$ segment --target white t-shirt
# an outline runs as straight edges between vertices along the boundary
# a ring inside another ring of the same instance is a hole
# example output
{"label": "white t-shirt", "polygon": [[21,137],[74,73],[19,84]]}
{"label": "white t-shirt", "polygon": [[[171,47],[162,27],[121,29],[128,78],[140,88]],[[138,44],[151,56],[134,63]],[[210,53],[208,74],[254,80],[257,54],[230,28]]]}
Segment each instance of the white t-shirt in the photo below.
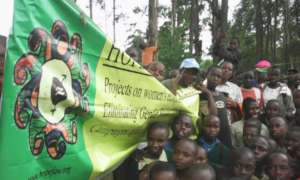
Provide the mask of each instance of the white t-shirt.
{"label": "white t-shirt", "polygon": [[265,87],[263,91],[263,95],[264,105],[265,107],[266,105],[269,100],[276,99],[278,98],[280,94],[286,94],[288,96],[292,97],[292,95],[291,91],[286,84],[280,84],[280,86],[276,88],[271,88],[268,86]]}

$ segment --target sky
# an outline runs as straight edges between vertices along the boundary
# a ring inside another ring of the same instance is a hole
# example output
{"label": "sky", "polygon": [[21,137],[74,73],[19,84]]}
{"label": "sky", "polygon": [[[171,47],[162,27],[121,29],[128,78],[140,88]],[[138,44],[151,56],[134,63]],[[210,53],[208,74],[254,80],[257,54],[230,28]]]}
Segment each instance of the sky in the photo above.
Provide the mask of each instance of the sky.
{"label": "sky", "polygon": [[[133,8],[137,6],[143,9],[148,4],[148,0],[116,0],[116,14],[124,13],[125,17],[121,19],[116,25],[116,40],[115,45],[124,50],[128,45],[127,37],[133,32],[128,30],[130,29],[130,24],[136,23],[136,29],[139,29],[145,32],[147,27],[148,19],[147,15],[137,15],[132,12]],[[101,9],[100,5],[94,5],[93,12],[94,16],[93,19],[95,23],[99,26],[109,39],[113,40],[113,28],[112,21],[113,17],[112,8],[112,0],[105,0],[105,9]],[[8,36],[12,22],[13,8],[13,0],[3,0],[0,3],[0,35]],[[211,44],[211,33],[208,27],[204,27],[203,31],[201,33],[200,38],[202,39],[203,45],[204,57],[208,50]],[[229,20],[231,20],[234,11],[238,4],[239,4],[240,0],[229,0]],[[89,15],[89,10],[88,6],[89,0],[77,0],[77,3],[86,14]],[[171,0],[159,0],[159,4],[170,7],[171,3]],[[159,26],[165,21],[161,17],[159,20]],[[207,16],[209,15],[207,11],[203,12],[203,16]]]}

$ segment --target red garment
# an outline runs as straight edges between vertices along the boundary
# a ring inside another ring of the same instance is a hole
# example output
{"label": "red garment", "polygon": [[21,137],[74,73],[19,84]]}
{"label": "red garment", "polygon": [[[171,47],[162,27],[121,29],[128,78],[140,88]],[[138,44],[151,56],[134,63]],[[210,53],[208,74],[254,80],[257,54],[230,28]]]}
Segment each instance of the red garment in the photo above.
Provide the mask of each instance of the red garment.
{"label": "red garment", "polygon": [[262,95],[261,91],[257,88],[254,87],[250,89],[246,89],[242,87],[241,86],[241,90],[243,98],[243,99],[250,98],[254,99],[254,101],[255,99],[260,108],[263,108]]}

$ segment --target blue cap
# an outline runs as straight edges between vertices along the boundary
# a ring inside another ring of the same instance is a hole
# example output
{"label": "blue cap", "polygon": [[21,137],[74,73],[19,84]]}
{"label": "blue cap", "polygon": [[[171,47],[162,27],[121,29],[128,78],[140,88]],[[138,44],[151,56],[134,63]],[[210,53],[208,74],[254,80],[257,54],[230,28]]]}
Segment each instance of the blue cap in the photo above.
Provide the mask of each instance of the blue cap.
{"label": "blue cap", "polygon": [[189,69],[194,68],[198,70],[199,70],[200,67],[197,61],[193,58],[185,58],[180,65],[180,69]]}

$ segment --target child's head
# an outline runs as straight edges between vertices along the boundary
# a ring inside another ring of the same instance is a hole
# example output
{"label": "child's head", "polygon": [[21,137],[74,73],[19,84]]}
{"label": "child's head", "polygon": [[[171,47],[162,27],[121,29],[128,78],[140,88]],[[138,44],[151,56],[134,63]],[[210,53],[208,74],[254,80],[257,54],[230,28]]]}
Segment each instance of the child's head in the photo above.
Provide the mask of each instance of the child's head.
{"label": "child's head", "polygon": [[173,153],[172,158],[175,163],[176,167],[176,169],[181,170],[185,169],[191,166],[196,163],[197,149],[198,149],[197,144],[192,140],[188,139],[184,138],[186,139],[182,139],[177,142],[174,148],[174,152]]}
{"label": "child's head", "polygon": [[275,180],[290,180],[293,174],[292,171],[291,165],[291,161],[288,156],[287,154],[280,152],[274,152],[269,155],[267,161],[267,165],[266,172],[270,179]]}
{"label": "child's head", "polygon": [[220,120],[218,116],[212,115],[208,115],[203,119],[202,128],[203,137],[206,139],[210,140],[214,140],[218,135],[220,130]]}
{"label": "child's head", "polygon": [[187,180],[215,180],[216,178],[216,174],[213,168],[209,165],[205,163],[206,164],[196,164],[186,169],[182,174],[180,178],[180,179]]}
{"label": "child's head", "polygon": [[258,136],[253,139],[253,142],[251,147],[250,147],[254,153],[255,154],[255,158],[257,162],[261,162],[266,158],[270,151],[270,146],[268,140],[269,139],[263,136]]}
{"label": "child's head", "polygon": [[233,74],[234,66],[231,62],[226,61],[224,62],[223,62],[221,66],[223,75],[222,78],[223,81],[225,82],[232,78]]}
{"label": "child's head", "polygon": [[285,137],[287,133],[288,127],[286,121],[283,117],[279,116],[275,116],[270,119],[270,133],[273,139],[277,141],[277,140],[285,138]]}
{"label": "child's head", "polygon": [[176,168],[171,164],[167,162],[163,162],[160,161],[156,162],[155,162],[150,169],[149,176],[149,180],[176,180]]}
{"label": "child's head", "polygon": [[290,127],[288,130],[286,138],[286,146],[288,154],[293,157],[294,155],[295,157],[297,146],[300,146],[300,127],[294,126],[295,127]]}
{"label": "child's head", "polygon": [[280,68],[276,67],[273,67],[269,70],[268,75],[269,83],[270,85],[274,85],[280,81],[281,76],[281,72]]}
{"label": "child's head", "polygon": [[239,148],[233,151],[231,156],[232,160],[231,159],[232,167],[231,165],[232,171],[232,175],[235,177],[239,177],[249,179],[254,174],[256,165],[255,164],[255,156],[253,152],[248,148],[242,147],[244,148]]}
{"label": "child's head", "polygon": [[274,99],[273,100],[269,100],[266,105],[266,109],[265,107],[267,119],[269,119],[275,116],[279,116],[280,115],[282,111],[281,112],[281,107],[279,101]]}
{"label": "child's head", "polygon": [[193,124],[192,119],[191,117],[184,113],[180,113],[174,120],[172,124],[172,130],[174,134],[175,138],[179,139],[183,138],[187,138],[193,134],[194,132],[194,128]]}
{"label": "child's head", "polygon": [[258,118],[259,114],[259,107],[255,99],[251,98],[247,98],[243,100],[243,104],[242,108],[243,106],[244,119],[246,120],[250,118]]}
{"label": "child's head", "polygon": [[215,87],[219,85],[221,83],[222,75],[222,69],[218,67],[212,67],[208,69],[207,76],[207,87],[210,89],[215,89]]}
{"label": "child's head", "polygon": [[147,135],[147,140],[148,144],[147,151],[150,155],[155,156],[160,156],[162,152],[164,146],[168,139],[169,135],[169,129],[167,125],[163,123],[159,122],[154,122],[148,126]]}
{"label": "child's head", "polygon": [[153,62],[149,65],[147,69],[154,77],[160,81],[164,80],[165,72],[165,67],[162,63],[158,61],[155,61]]}
{"label": "child's head", "polygon": [[261,127],[261,123],[258,119],[254,118],[251,118],[244,122],[243,133],[243,142],[246,147],[251,147],[254,138],[260,135]]}
{"label": "child's head", "polygon": [[197,149],[196,162],[194,163],[198,164],[202,164],[207,163],[208,160],[206,151],[201,146],[197,146]]}
{"label": "child's head", "polygon": [[254,75],[253,71],[249,71],[245,73],[243,77],[243,87],[248,89],[252,88],[254,84],[253,85],[254,81]]}
{"label": "child's head", "polygon": [[293,96],[293,100],[296,108],[300,108],[300,89],[296,89],[295,91],[294,89]]}
{"label": "child's head", "polygon": [[297,108],[295,113],[294,120],[297,126],[300,126],[300,108]]}

